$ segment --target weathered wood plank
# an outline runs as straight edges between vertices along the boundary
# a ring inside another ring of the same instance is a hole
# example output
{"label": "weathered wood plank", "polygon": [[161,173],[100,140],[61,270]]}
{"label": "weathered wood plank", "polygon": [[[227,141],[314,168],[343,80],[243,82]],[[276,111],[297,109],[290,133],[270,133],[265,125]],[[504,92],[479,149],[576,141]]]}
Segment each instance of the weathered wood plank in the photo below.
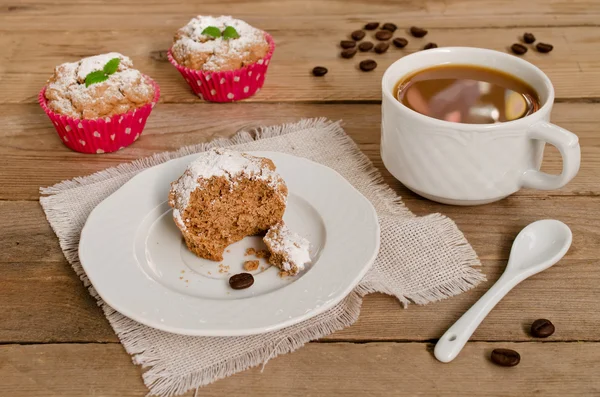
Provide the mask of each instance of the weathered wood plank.
{"label": "weathered wood plank", "polygon": [[[233,104],[229,105],[207,104],[162,104],[156,107],[140,140],[124,150],[112,154],[100,155],[84,155],[70,151],[63,145],[46,116],[36,104],[24,105],[0,105],[0,147],[0,200],[36,200],[39,196],[39,187],[51,185],[66,179],[89,174],[122,163],[163,151],[175,150],[183,146],[232,136],[237,130],[296,121],[301,118],[327,117],[333,120],[343,120],[345,130],[383,173],[387,183],[395,187],[402,196],[407,198],[415,196],[404,188],[384,169],[379,152],[380,128],[380,105],[270,104]],[[528,190],[521,191],[517,195],[544,197],[559,195],[600,195],[600,137],[597,133],[600,122],[600,105],[587,103],[583,104],[557,103],[554,108],[553,121],[579,135],[582,147],[582,164],[578,175],[570,184],[559,190],[547,192]],[[543,169],[548,172],[559,173],[563,164],[556,149],[547,147]]]}
{"label": "weathered wood plank", "polygon": [[[439,212],[454,220],[483,260],[507,260],[512,241],[519,231],[529,223],[539,219],[554,218],[561,220],[568,224],[573,232],[573,245],[566,257],[568,259],[594,261],[598,260],[597,248],[600,244],[600,197],[556,197],[548,198],[524,197],[510,197],[498,203],[484,206],[470,207],[448,206],[434,203],[424,199],[411,199],[406,201],[406,206],[419,216]],[[38,202],[24,202],[0,201],[0,227],[3,232],[0,242],[0,263],[23,262],[62,262],[63,256],[55,236],[48,224]]]}
{"label": "weathered wood plank", "polygon": [[[286,29],[297,29],[305,24],[304,20],[310,19],[311,26],[322,30],[334,24],[352,24],[353,28],[369,21],[393,22],[402,27],[421,24],[431,27],[449,27],[456,28],[524,26],[597,26],[600,13],[600,6],[593,0],[555,0],[551,1],[537,0],[510,3],[494,0],[479,1],[476,5],[467,0],[456,1],[434,0],[423,1],[415,0],[365,2],[337,0],[291,0],[283,2],[274,0],[261,0],[249,2],[237,0],[215,0],[203,1],[201,9],[193,2],[183,3],[176,0],[162,1],[148,1],[141,7],[129,2],[111,3],[109,8],[100,0],[81,2],[74,0],[55,1],[51,4],[38,0],[20,0],[0,8],[0,30],[45,31],[72,30],[79,29],[110,30],[117,26],[122,31],[145,29],[154,29],[158,26],[181,24],[200,12],[206,15],[232,14],[268,30],[281,29],[284,14]],[[63,18],[67,14],[72,18]]]}
{"label": "weathered wood plank", "polygon": [[[101,311],[66,262],[37,263],[0,263],[3,279],[0,283],[0,316],[2,323],[0,330],[0,343],[107,342],[119,342]],[[598,262],[566,259],[550,270],[526,281],[509,294],[492,312],[472,337],[473,341],[532,341],[527,329],[536,318],[550,318],[558,329],[549,341],[598,341],[600,320],[597,311],[597,297],[600,293],[600,277],[597,271]],[[439,338],[451,324],[476,301],[499,276],[506,261],[484,261],[483,269],[489,280],[476,289],[444,301],[424,306],[411,305],[406,310],[392,297],[379,294],[369,295],[365,299],[358,322],[351,327],[324,338],[323,341],[427,341]]]}
{"label": "weathered wood plank", "polygon": [[[590,396],[600,394],[600,382],[596,371],[600,363],[600,343],[469,343],[458,358],[451,364],[443,364],[436,361],[431,353],[432,345],[423,343],[375,343],[359,344],[331,343],[326,344],[309,344],[294,353],[275,358],[266,365],[263,373],[258,367],[219,381],[200,390],[198,394],[202,396],[244,395],[257,396],[277,396],[336,395],[353,396],[426,395],[449,396],[465,395],[474,396],[497,396],[537,394],[547,396]],[[92,395],[128,397],[145,395],[147,391],[141,381],[141,369],[135,366],[119,344],[64,345],[0,346],[0,394],[9,396],[18,395],[53,397]],[[513,368],[498,367],[489,360],[490,351],[497,347],[512,348],[521,353],[521,364]]]}
{"label": "weathered wood plank", "polygon": [[[533,30],[538,38],[555,46],[550,54],[542,54],[531,49],[523,58],[537,65],[549,75],[555,85],[557,99],[582,98],[598,98],[600,90],[600,53],[589,49],[600,46],[600,30],[586,27],[538,27],[457,29],[435,28],[423,39],[409,38],[409,45],[401,50],[392,46],[386,54],[364,53],[360,52],[352,59],[341,59],[339,41],[361,25],[356,23],[339,24],[333,21],[322,29],[314,27],[311,18],[305,18],[296,30],[288,30],[287,21],[279,20],[279,28],[271,30],[277,45],[264,89],[247,102],[348,101],[379,101],[381,97],[380,81],[385,69],[398,58],[421,49],[429,41],[435,42],[440,46],[466,46],[488,48],[506,52],[512,43],[516,42],[525,30]],[[137,31],[125,34],[118,29],[97,31],[89,29],[39,33],[18,31],[3,33],[5,45],[3,66],[4,70],[0,76],[1,103],[35,103],[39,91],[51,75],[54,67],[60,63],[77,60],[82,57],[110,51],[118,51],[131,57],[136,67],[156,80],[161,87],[161,101],[168,103],[200,103],[174,67],[163,57],[157,56],[157,52],[167,50],[171,45],[173,33],[186,19],[159,25],[153,29]],[[370,58],[375,59],[379,65],[373,72],[365,73],[358,69],[359,61]],[[329,73],[324,78],[315,78],[310,72],[317,64],[329,68]],[[399,30],[396,35],[407,36],[406,32]]]}

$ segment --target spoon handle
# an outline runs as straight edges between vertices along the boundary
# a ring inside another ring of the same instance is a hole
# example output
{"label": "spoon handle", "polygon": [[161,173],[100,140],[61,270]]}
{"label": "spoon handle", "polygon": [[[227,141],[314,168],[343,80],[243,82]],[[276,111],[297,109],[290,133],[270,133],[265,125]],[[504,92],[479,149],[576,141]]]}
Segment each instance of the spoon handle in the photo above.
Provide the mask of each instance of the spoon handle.
{"label": "spoon handle", "polygon": [[451,326],[439,340],[436,345],[434,350],[434,354],[437,359],[442,362],[447,363],[453,360],[460,352],[471,336],[483,320],[501,299],[515,286],[523,279],[505,273],[500,278],[478,301]]}

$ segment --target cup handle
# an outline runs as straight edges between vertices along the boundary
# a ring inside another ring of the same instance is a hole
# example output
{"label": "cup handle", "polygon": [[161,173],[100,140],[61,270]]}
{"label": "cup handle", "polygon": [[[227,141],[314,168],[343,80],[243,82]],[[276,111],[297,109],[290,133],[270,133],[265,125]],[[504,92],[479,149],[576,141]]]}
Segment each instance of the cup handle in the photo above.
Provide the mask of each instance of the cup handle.
{"label": "cup handle", "polygon": [[577,135],[556,125],[546,122],[540,122],[533,125],[527,133],[530,139],[535,139],[542,140],[556,147],[561,154],[563,165],[562,173],[558,175],[553,175],[534,169],[527,170],[523,173],[522,180],[522,186],[542,190],[552,190],[560,188],[564,186],[576,176],[580,166],[580,147]]}

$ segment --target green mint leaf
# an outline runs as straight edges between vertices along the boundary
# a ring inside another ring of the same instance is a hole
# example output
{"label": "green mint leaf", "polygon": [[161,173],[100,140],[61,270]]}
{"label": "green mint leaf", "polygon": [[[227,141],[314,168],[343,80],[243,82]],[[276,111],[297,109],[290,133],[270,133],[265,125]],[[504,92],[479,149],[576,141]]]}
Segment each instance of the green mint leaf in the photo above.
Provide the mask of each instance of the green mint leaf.
{"label": "green mint leaf", "polygon": [[117,70],[120,63],[120,58],[113,58],[107,62],[103,69],[103,71],[106,75],[110,75],[115,73]]}
{"label": "green mint leaf", "polygon": [[233,39],[238,38],[240,37],[238,33],[234,27],[232,26],[227,26],[223,32],[223,38],[226,39]]}
{"label": "green mint leaf", "polygon": [[201,34],[204,35],[210,36],[214,38],[218,38],[221,37],[221,33],[219,29],[218,28],[213,26],[209,26],[203,30]]}
{"label": "green mint leaf", "polygon": [[95,71],[88,74],[85,79],[86,88],[93,84],[102,82],[107,80],[108,76],[103,72],[105,71]]}

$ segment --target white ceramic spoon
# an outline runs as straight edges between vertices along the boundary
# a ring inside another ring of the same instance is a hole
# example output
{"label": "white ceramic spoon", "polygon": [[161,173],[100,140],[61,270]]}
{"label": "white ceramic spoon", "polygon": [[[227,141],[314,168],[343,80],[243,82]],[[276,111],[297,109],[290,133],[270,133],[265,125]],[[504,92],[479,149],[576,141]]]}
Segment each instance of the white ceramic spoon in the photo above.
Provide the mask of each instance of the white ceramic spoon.
{"label": "white ceramic spoon", "polygon": [[559,261],[567,253],[572,241],[572,233],[568,226],[558,220],[540,220],[526,226],[517,236],[512,247],[507,267],[502,275],[494,285],[458,320],[453,324],[439,340],[435,347],[434,354],[439,361],[446,363],[452,361],[460,352],[478,326],[501,299],[514,287],[525,279],[550,267]]}

